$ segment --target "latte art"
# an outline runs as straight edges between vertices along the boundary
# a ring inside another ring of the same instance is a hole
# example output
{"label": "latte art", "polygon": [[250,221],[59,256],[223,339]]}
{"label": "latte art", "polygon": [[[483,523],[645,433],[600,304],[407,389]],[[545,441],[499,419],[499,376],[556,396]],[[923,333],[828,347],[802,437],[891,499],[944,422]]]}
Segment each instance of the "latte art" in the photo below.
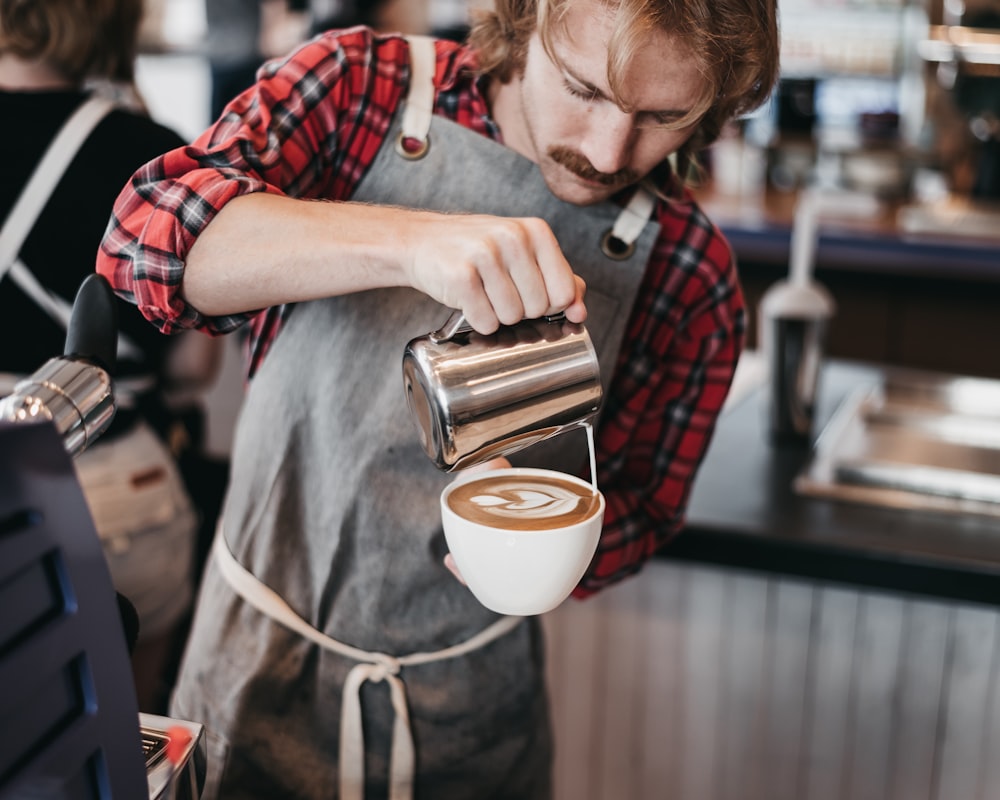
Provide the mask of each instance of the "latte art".
{"label": "latte art", "polygon": [[559,528],[575,524],[591,517],[599,506],[599,497],[590,488],[567,480],[531,475],[504,475],[474,479],[456,487],[447,498],[448,505],[458,515],[476,523],[507,530],[539,530]]}

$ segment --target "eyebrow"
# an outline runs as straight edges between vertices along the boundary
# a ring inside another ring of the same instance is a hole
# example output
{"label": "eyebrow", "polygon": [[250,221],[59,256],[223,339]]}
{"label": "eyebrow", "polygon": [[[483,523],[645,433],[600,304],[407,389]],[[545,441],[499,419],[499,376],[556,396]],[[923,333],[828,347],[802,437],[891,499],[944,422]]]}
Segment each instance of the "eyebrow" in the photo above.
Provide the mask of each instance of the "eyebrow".
{"label": "eyebrow", "polygon": [[[560,67],[564,77],[580,85],[585,91],[593,93],[594,96],[606,101],[615,102],[613,98],[609,97],[604,91],[594,84],[578,75],[566,65],[562,64]],[[690,113],[690,109],[686,110],[676,109],[665,109],[661,110],[640,110],[635,113],[653,116],[668,118],[681,119]]]}

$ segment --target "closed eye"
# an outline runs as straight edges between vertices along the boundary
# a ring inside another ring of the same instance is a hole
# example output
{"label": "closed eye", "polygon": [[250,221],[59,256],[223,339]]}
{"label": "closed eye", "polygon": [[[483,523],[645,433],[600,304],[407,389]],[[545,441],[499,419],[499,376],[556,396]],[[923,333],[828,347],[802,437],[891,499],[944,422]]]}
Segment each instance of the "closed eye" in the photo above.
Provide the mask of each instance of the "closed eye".
{"label": "closed eye", "polygon": [[[677,110],[664,110],[662,111],[641,111],[636,113],[636,127],[649,129],[654,128],[666,130],[676,130],[685,128],[694,123],[688,118],[690,112]],[[598,87],[565,74],[563,78],[563,85],[567,93],[588,103],[594,103],[600,101],[613,102]]]}
{"label": "closed eye", "polygon": [[603,98],[602,93],[595,87],[586,86],[578,84],[567,79],[563,79],[563,83],[564,87],[569,94],[575,97],[582,99],[587,102],[594,102]]}
{"label": "closed eye", "polygon": [[[637,127],[650,128],[677,129],[691,124],[690,120],[684,121],[688,115],[680,112],[671,111],[665,112],[651,112],[639,112],[637,123]],[[683,121],[683,124],[677,124]]]}

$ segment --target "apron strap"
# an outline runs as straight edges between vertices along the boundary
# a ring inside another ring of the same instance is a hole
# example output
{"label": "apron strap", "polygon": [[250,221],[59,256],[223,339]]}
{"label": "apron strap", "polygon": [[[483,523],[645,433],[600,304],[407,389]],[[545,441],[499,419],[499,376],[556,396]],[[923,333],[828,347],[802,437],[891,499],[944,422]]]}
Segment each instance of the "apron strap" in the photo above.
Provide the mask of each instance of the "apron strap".
{"label": "apron strap", "polygon": [[[48,313],[50,317],[68,331],[73,306],[59,295],[45,288],[20,258],[16,258],[9,267],[10,277],[37,306]],[[125,334],[119,331],[117,341],[117,355],[141,362],[143,355],[141,349]],[[124,382],[116,380],[116,392],[132,392],[137,393],[153,388],[155,381],[153,376],[147,376],[132,390],[125,386]]]}
{"label": "apron strap", "polygon": [[651,192],[640,185],[637,188],[629,202],[618,215],[612,228],[605,233],[601,241],[602,252],[611,260],[625,260],[633,255],[637,241],[655,208],[656,198]]}
{"label": "apron strap", "polygon": [[612,235],[623,242],[630,245],[638,238],[648,221],[655,206],[656,199],[652,193],[640,185],[635,192],[627,205],[622,209],[612,229]]}
{"label": "apron strap", "polygon": [[94,95],[80,105],[68,119],[53,140],[22,191],[0,231],[0,278],[4,275],[14,262],[24,242],[58,182],[73,159],[94,128],[114,107],[114,102],[106,98]]}
{"label": "apron strap", "polygon": [[423,158],[430,146],[429,133],[433,111],[435,91],[434,81],[436,61],[436,52],[433,38],[426,36],[414,35],[406,37],[410,47],[410,81],[401,123],[401,131],[395,145],[396,151],[405,158],[412,160]]}
{"label": "apron strap", "polygon": [[523,621],[524,617],[504,616],[468,640],[438,651],[413,653],[396,657],[382,652],[369,652],[338,641],[316,629],[295,612],[280,595],[258,579],[237,561],[225,541],[220,520],[213,543],[212,556],[222,578],[244,601],[269,618],[326,650],[359,662],[348,674],[342,692],[339,765],[339,800],[364,800],[364,749],[359,689],[365,682],[387,680],[395,713],[390,762],[390,800],[409,800],[412,796],[415,754],[410,727],[404,683],[399,676],[402,667],[441,661],[470,653],[503,636]]}

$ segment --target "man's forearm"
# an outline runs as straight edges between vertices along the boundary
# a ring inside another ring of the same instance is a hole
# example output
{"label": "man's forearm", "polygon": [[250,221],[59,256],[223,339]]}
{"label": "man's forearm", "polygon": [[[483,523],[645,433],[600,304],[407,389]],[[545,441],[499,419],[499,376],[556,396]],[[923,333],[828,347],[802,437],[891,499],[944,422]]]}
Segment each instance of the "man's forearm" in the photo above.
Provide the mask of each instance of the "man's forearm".
{"label": "man's forearm", "polygon": [[259,193],[233,198],[203,230],[187,255],[182,290],[186,302],[205,316],[219,316],[383,287],[411,286],[449,307],[462,310],[472,327],[490,334],[498,325],[564,311],[570,320],[581,323],[586,317],[583,281],[574,275],[548,225],[540,219],[455,214],[346,202],[311,201]]}
{"label": "man's forearm", "polygon": [[307,201],[260,193],[233,198],[198,236],[187,257],[182,290],[186,301],[208,317],[245,312],[261,308],[405,283],[405,276],[400,267],[400,247],[392,232],[401,228],[397,209],[353,203]]}

